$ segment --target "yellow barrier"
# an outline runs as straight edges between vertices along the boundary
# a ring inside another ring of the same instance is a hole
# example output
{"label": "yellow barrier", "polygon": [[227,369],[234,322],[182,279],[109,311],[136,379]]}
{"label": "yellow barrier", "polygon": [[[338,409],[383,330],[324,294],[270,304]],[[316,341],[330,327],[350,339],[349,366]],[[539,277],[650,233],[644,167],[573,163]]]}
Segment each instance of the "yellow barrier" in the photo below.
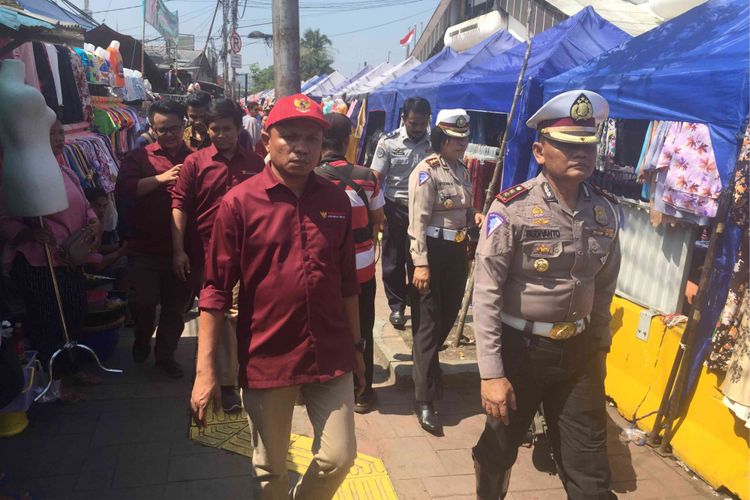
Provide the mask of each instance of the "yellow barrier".
{"label": "yellow barrier", "polygon": [[[717,389],[721,382],[717,375],[703,368],[685,419],[677,422],[678,428],[672,441],[673,454],[715,488],[724,487],[745,500],[750,499],[750,431],[722,402],[723,394]],[[674,328],[666,328],[659,316],[652,318],[648,339],[644,341],[636,336],[640,315],[644,308],[620,297],[615,297],[612,304],[612,320],[613,342],[607,365],[606,392],[616,403],[620,413],[630,421],[635,416],[640,417],[658,409],[683,331],[684,324]],[[655,416],[653,415],[638,422],[640,428],[647,431],[652,429]]]}

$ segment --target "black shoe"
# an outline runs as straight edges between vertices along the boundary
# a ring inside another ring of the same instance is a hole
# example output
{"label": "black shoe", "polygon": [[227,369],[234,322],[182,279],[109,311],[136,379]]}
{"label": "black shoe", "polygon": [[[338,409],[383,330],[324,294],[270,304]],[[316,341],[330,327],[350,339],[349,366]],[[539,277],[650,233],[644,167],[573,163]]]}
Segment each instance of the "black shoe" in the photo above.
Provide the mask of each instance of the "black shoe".
{"label": "black shoe", "polygon": [[355,406],[354,411],[359,414],[364,414],[369,412],[372,410],[377,399],[377,396],[375,392],[372,388],[367,388],[361,396],[357,396],[355,402]]}
{"label": "black shoe", "polygon": [[221,393],[222,407],[225,413],[235,412],[241,410],[242,406],[241,400],[239,395],[233,386],[221,386]]}
{"label": "black shoe", "polygon": [[398,329],[404,329],[406,325],[406,319],[402,311],[393,311],[390,315],[389,319],[391,324]]}
{"label": "black shoe", "polygon": [[150,354],[151,348],[150,342],[144,344],[134,341],[132,348],[132,354],[133,360],[137,363],[141,363],[145,362],[148,358]]}
{"label": "black shoe", "polygon": [[174,359],[166,359],[162,360],[158,360],[155,365],[157,369],[163,372],[167,377],[172,378],[182,378],[184,375],[183,369],[181,367]]}
{"label": "black shoe", "polygon": [[417,402],[415,411],[419,422],[423,429],[435,435],[442,435],[442,426],[436,411],[434,410],[431,402]]}

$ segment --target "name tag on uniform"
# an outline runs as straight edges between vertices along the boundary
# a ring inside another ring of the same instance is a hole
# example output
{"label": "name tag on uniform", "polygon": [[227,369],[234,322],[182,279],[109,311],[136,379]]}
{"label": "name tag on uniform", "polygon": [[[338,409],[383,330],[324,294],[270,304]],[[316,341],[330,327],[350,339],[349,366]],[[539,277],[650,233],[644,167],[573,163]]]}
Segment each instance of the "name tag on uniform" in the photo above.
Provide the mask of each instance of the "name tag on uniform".
{"label": "name tag on uniform", "polygon": [[554,228],[526,228],[524,231],[524,239],[547,240],[559,239],[561,235],[561,230]]}

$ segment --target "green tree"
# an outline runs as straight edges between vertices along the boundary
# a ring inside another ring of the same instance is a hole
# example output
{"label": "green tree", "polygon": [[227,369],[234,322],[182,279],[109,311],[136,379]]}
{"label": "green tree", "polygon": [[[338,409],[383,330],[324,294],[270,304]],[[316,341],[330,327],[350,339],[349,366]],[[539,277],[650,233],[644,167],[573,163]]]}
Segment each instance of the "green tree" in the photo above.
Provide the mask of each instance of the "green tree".
{"label": "green tree", "polygon": [[302,80],[306,80],[316,75],[323,73],[331,73],[333,70],[330,65],[335,61],[330,53],[332,45],[331,40],[325,35],[320,33],[320,29],[306,29],[300,42],[300,72]]}
{"label": "green tree", "polygon": [[274,87],[274,81],[273,66],[269,66],[265,68],[261,68],[256,62],[250,65],[249,70],[252,83],[249,89],[249,93],[256,93],[265,90],[270,89]]}

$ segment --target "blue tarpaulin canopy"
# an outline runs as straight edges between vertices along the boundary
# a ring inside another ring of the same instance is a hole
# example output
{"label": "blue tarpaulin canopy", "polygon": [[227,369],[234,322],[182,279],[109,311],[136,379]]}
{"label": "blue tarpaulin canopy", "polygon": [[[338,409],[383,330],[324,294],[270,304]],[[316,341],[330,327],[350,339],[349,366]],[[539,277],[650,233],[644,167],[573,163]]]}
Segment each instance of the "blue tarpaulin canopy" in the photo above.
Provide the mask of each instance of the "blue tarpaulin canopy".
{"label": "blue tarpaulin canopy", "polygon": [[453,77],[481,51],[494,54],[498,54],[518,44],[518,40],[507,32],[501,30],[466,51],[459,52],[447,47],[417,67],[374,92],[368,97],[368,110],[386,111],[386,130],[391,130],[397,128],[399,121],[398,111],[406,98],[417,96],[426,98],[434,108],[437,102],[437,91],[439,84],[449,80]]}
{"label": "blue tarpaulin canopy", "polygon": [[[701,122],[709,125],[717,165],[724,187],[729,186],[750,104],[748,89],[750,71],[749,6],[747,0],[711,0],[579,67],[544,82],[544,94],[548,98],[564,90],[584,88],[598,92],[608,100],[612,117],[627,119],[663,120]],[[712,264],[712,273],[698,329],[700,349],[696,358],[691,361],[693,381],[710,345],[711,334],[725,302],[740,236],[740,230],[728,220],[728,229],[720,238],[717,260]]]}
{"label": "blue tarpaulin canopy", "polygon": [[50,0],[19,0],[18,3],[26,10],[33,13],[45,16],[51,19],[57,20],[64,23],[76,24],[88,30],[96,27],[96,24],[80,16],[74,14],[62,8]]}
{"label": "blue tarpaulin canopy", "polygon": [[[598,15],[593,8],[587,7],[563,22],[533,37],[531,41],[531,51],[514,119],[510,126],[508,146],[504,163],[502,187],[506,188],[526,180],[537,173],[529,168],[534,131],[525,126],[526,121],[542,104],[542,83],[546,79],[575,67],[628,40],[630,36]],[[499,54],[494,54],[482,50],[451,80],[442,84],[438,92],[437,109],[456,107],[475,110],[508,113],[512,104],[518,78],[527,46],[523,44]]]}

